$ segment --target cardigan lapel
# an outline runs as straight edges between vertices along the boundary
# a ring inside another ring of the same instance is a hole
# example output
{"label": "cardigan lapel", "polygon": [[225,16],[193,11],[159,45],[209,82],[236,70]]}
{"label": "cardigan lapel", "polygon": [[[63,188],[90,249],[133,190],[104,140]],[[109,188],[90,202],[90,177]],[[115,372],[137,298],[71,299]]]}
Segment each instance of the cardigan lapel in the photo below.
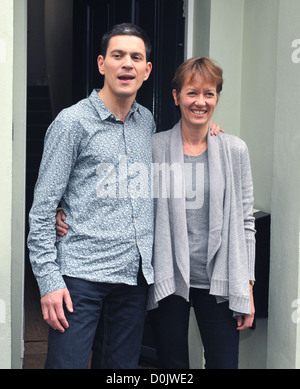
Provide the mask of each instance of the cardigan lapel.
{"label": "cardigan lapel", "polygon": [[169,151],[170,161],[166,161],[175,167],[174,182],[174,193],[182,195],[174,197],[171,190],[170,203],[171,225],[174,238],[175,258],[178,266],[185,281],[189,283],[190,272],[189,265],[189,251],[185,204],[185,188],[184,165],[184,160],[181,130],[181,120],[174,127],[170,134],[170,146]]}
{"label": "cardigan lapel", "polygon": [[220,151],[220,145],[218,137],[222,135],[215,136],[211,136],[209,129],[208,136],[208,151],[209,173],[210,190],[209,219],[209,230],[208,253],[208,261],[207,266],[210,277],[211,275],[212,265],[212,261],[221,244],[221,237],[223,222],[223,210],[224,194],[225,186],[222,171]]}

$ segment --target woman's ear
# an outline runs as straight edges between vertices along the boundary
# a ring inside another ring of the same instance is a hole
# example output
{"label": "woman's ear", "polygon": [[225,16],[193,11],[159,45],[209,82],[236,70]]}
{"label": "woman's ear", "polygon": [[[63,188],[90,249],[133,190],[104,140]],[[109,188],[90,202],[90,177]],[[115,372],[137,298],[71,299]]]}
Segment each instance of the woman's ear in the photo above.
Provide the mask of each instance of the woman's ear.
{"label": "woman's ear", "polygon": [[175,104],[177,107],[179,104],[179,100],[176,89],[173,89],[172,92]]}

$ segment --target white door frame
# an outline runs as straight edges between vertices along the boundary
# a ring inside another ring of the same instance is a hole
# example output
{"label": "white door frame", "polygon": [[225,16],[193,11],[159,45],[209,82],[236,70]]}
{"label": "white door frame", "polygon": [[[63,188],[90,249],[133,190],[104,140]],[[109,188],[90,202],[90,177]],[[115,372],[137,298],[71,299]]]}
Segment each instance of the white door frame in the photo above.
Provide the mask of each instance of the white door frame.
{"label": "white door frame", "polygon": [[13,62],[13,122],[12,179],[12,234],[11,275],[11,365],[11,369],[17,369],[22,368],[24,349],[24,272],[25,250],[25,204],[26,198],[25,194],[26,172],[26,121],[27,89],[27,0],[14,0],[14,32],[13,53],[14,57]]}

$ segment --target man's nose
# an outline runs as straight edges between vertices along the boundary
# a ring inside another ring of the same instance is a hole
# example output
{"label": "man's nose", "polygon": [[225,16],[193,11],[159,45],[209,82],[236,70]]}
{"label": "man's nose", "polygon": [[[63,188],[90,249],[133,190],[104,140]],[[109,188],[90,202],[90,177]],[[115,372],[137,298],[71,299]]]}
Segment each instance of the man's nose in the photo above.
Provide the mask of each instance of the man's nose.
{"label": "man's nose", "polygon": [[132,60],[130,56],[128,55],[129,56],[124,56],[123,67],[130,68],[132,68],[133,67],[132,62]]}

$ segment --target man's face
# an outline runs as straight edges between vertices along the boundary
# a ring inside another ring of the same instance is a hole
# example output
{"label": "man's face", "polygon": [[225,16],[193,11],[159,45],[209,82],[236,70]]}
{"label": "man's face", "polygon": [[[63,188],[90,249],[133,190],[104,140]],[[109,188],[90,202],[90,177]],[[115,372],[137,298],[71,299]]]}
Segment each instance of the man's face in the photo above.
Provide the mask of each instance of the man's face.
{"label": "man's face", "polygon": [[135,36],[119,35],[111,38],[107,50],[105,58],[101,55],[98,58],[98,67],[101,74],[105,76],[104,88],[108,88],[110,93],[111,93],[117,97],[135,97],[138,90],[148,78],[151,72],[152,64],[146,60],[146,51],[144,41],[140,38]]}

